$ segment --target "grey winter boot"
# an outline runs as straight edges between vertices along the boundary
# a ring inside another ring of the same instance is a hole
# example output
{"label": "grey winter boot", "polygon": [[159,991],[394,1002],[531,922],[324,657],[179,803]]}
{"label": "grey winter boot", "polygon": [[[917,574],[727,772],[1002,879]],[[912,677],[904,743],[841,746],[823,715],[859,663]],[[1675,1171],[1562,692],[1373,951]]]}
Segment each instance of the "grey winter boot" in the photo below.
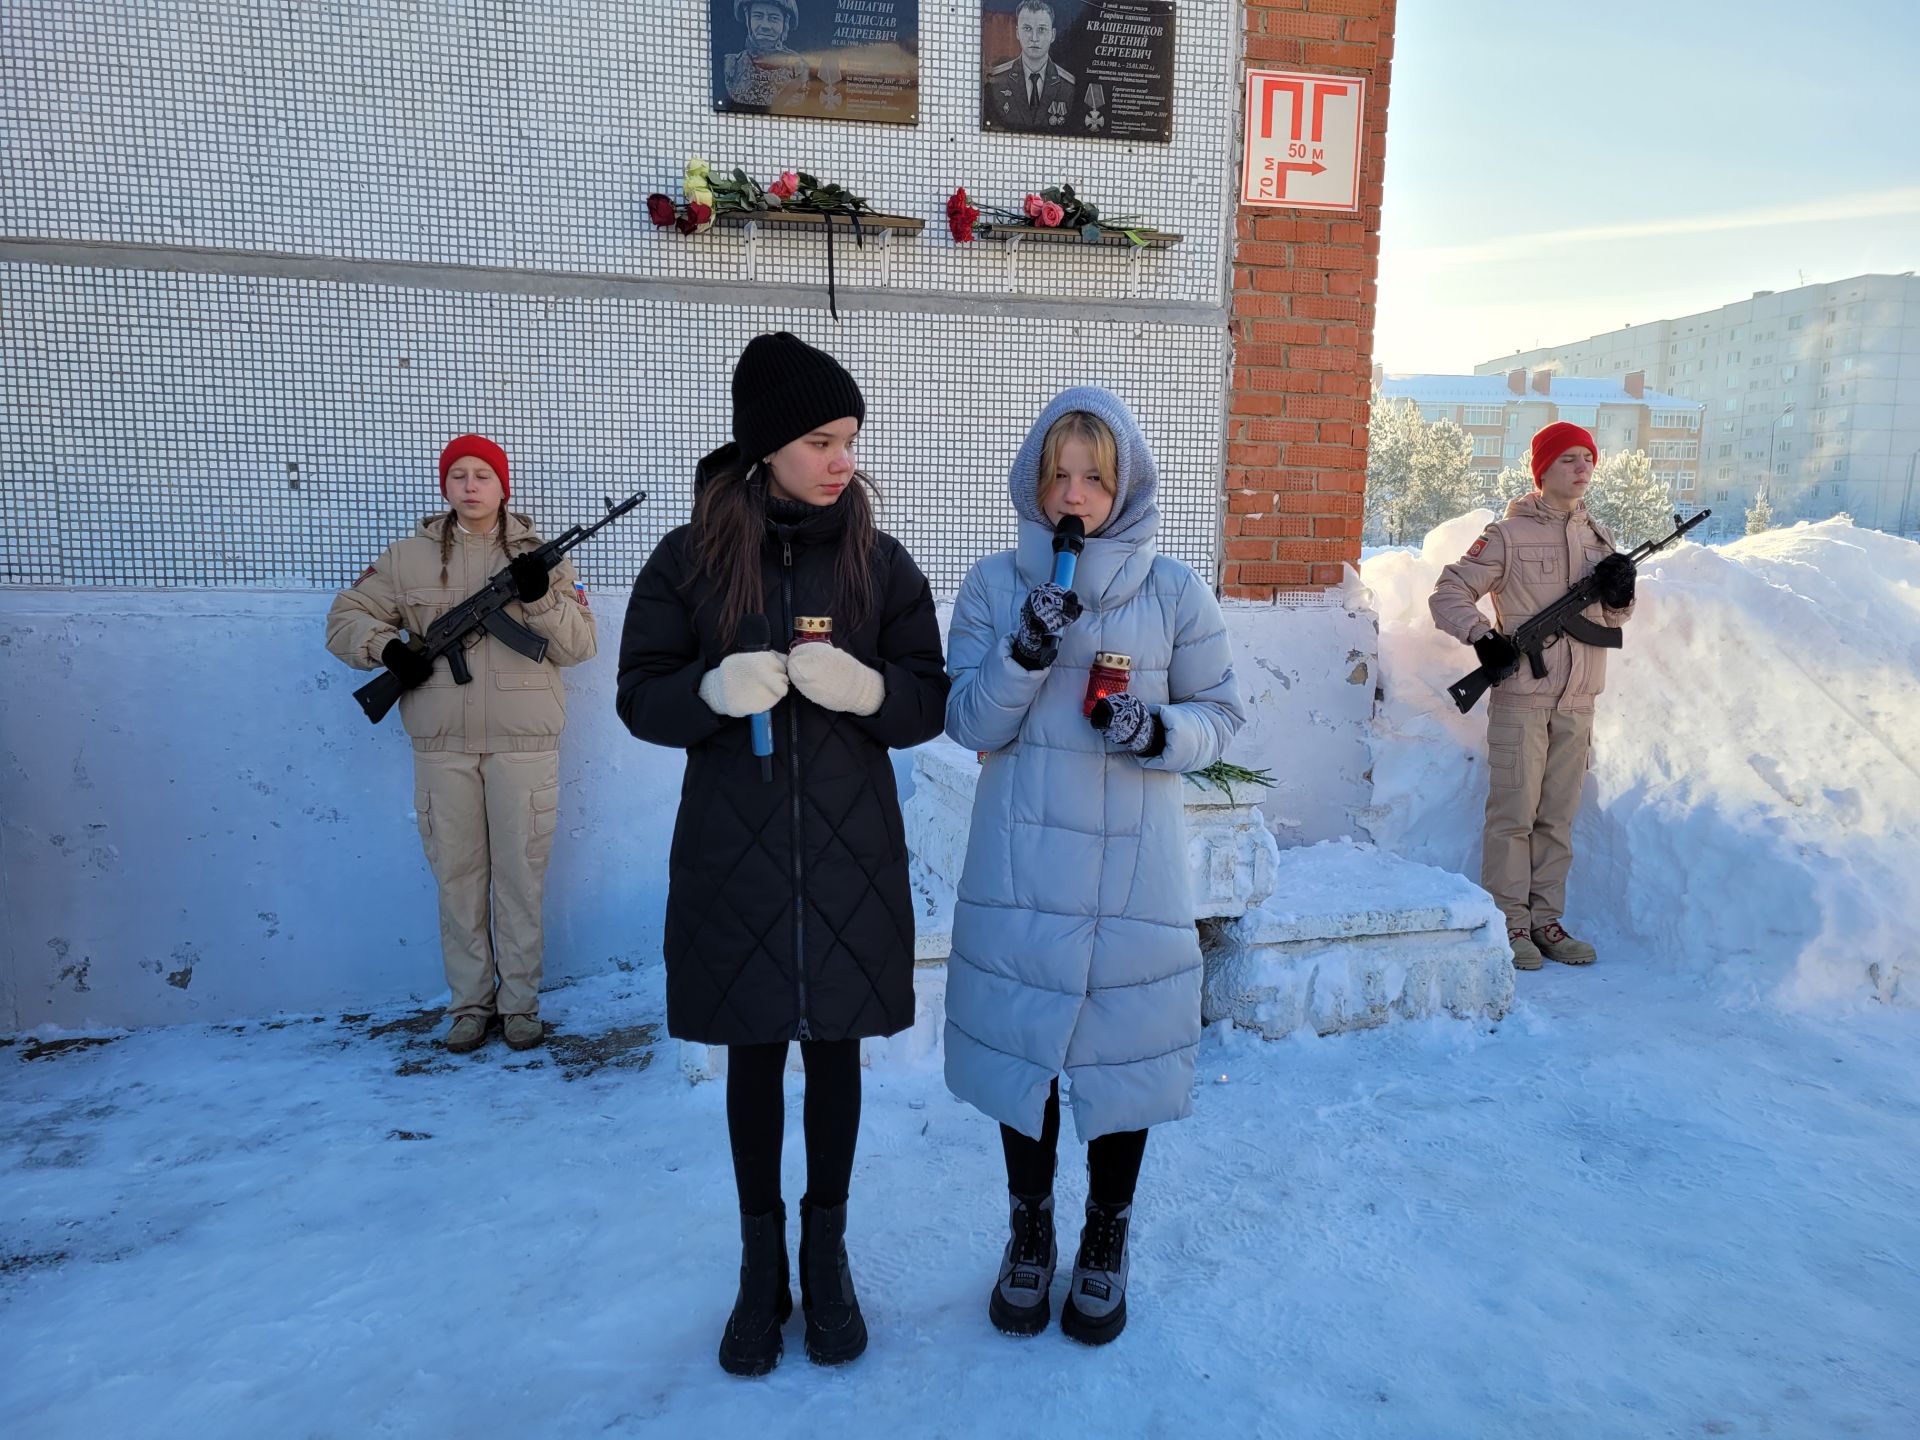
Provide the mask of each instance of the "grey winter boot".
{"label": "grey winter boot", "polygon": [[1062,1330],[1071,1338],[1086,1344],[1105,1344],[1118,1337],[1126,1325],[1125,1296],[1129,1264],[1128,1241],[1132,1204],[1111,1208],[1089,1199],[1079,1249],[1076,1257],[1068,1300],[1062,1310]]}
{"label": "grey winter boot", "polygon": [[1568,934],[1557,920],[1531,931],[1531,938],[1541,954],[1562,964],[1585,965],[1594,963],[1598,955],[1595,947]]}
{"label": "grey winter boot", "polygon": [[805,1314],[805,1347],[809,1360],[818,1365],[838,1365],[857,1359],[867,1347],[868,1335],[852,1282],[845,1242],[847,1202],[831,1208],[816,1207],[804,1196],[801,1202],[802,1232],[799,1255],[802,1307]]}
{"label": "grey winter boot", "polygon": [[793,1313],[785,1238],[786,1212],[783,1203],[762,1216],[741,1216],[742,1254],[739,1289],[719,1346],[719,1362],[724,1371],[737,1376],[755,1376],[769,1373],[778,1363],[784,1349],[780,1325]]}
{"label": "grey winter boot", "polygon": [[1523,928],[1513,928],[1508,931],[1513,967],[1516,971],[1536,971],[1542,968],[1543,961],[1541,952],[1527,930]]}
{"label": "grey winter boot", "polygon": [[1053,1195],[1025,1196],[1010,1193],[1010,1237],[1005,1247],[997,1281],[990,1299],[989,1314],[993,1325],[1004,1333],[1026,1337],[1044,1331],[1050,1319],[1049,1292],[1057,1264]]}

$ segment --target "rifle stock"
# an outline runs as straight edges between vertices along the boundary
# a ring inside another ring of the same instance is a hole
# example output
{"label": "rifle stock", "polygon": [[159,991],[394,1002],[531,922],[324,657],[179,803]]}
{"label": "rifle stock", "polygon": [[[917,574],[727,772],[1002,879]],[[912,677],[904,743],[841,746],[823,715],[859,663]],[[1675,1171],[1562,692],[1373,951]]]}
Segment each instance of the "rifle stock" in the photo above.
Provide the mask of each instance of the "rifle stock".
{"label": "rifle stock", "polygon": [[383,670],[374,680],[354,691],[353,695],[371,722],[378,725],[404,692],[404,687],[396,676],[389,670]]}
{"label": "rifle stock", "polygon": [[1447,692],[1454,701],[1461,714],[1469,712],[1485,692],[1496,683],[1496,677],[1483,665],[1446,688]]}

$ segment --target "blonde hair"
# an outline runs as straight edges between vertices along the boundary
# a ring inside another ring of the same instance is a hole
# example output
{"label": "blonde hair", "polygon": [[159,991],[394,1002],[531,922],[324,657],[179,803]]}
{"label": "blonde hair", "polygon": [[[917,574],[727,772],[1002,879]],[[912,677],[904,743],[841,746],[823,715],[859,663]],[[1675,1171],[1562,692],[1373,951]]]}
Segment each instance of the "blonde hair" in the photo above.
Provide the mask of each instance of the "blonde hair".
{"label": "blonde hair", "polygon": [[1044,508],[1044,501],[1054,484],[1059,465],[1059,453],[1066,443],[1075,440],[1083,441],[1092,449],[1099,482],[1109,495],[1117,498],[1117,441],[1110,427],[1097,416],[1089,412],[1075,410],[1061,415],[1049,428],[1044,439],[1036,482],[1036,502]]}

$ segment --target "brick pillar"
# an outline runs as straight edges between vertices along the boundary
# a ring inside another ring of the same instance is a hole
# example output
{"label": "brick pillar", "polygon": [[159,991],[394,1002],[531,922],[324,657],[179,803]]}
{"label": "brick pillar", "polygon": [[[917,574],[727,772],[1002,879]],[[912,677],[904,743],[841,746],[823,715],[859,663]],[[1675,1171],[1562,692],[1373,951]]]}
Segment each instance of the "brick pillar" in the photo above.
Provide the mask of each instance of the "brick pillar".
{"label": "brick pillar", "polygon": [[1228,597],[1271,600],[1283,592],[1339,584],[1344,563],[1357,563],[1360,548],[1376,291],[1384,146],[1396,0],[1243,0],[1245,66],[1365,77],[1367,85],[1361,179],[1361,209],[1354,213],[1243,206],[1238,213],[1232,280],[1233,371],[1228,423],[1223,588]]}

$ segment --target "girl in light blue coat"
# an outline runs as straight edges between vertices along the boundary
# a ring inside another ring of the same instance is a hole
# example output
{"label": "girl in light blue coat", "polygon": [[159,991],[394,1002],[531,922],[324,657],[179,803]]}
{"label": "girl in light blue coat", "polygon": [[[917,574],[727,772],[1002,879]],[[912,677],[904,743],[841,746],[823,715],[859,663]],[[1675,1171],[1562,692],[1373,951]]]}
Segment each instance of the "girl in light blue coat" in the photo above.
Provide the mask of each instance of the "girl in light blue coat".
{"label": "girl in light blue coat", "polygon": [[[1059,395],[1036,420],[1011,469],[1008,488],[1021,522],[1018,549],[984,558],[968,574],[956,599],[949,649],[948,735],[984,755],[955,915],[947,994],[946,1073],[950,1089],[1000,1123],[1009,1181],[1011,1234],[990,1303],[991,1321],[1007,1333],[1034,1334],[1046,1328],[1055,1258],[1052,1191],[1060,1120],[1059,1073],[1068,1074],[1077,1133],[1088,1142],[1089,1202],[1061,1327],[1076,1340],[1104,1344],[1124,1328],[1130,1211],[1149,1126],[1187,1116],[1201,1022],[1201,959],[1191,900],[1181,774],[1219,760],[1244,717],[1222,615],[1210,588],[1186,565],[1157,553],[1156,467],[1141,431],[1123,401],[1100,389],[1076,388]],[[1051,583],[1055,539],[1076,516],[1087,535],[1070,590]]]}

